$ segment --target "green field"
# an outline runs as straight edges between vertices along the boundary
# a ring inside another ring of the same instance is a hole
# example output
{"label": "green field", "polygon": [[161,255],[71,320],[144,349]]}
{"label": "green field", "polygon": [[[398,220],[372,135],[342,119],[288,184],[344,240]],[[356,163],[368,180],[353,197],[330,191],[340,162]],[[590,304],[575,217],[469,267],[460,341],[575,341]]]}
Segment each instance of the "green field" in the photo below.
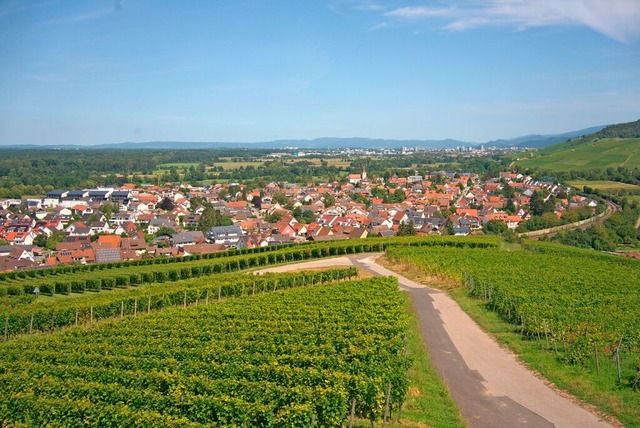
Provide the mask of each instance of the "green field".
{"label": "green field", "polygon": [[604,192],[616,192],[621,190],[625,190],[636,191],[640,192],[640,186],[630,184],[611,181],[601,180],[596,181],[580,180],[576,180],[570,181],[567,184],[581,191],[585,185],[591,188],[596,190],[600,190]]}
{"label": "green field", "polygon": [[537,168],[552,171],[573,171],[613,168],[621,166],[630,169],[640,167],[640,139],[634,138],[632,139],[603,139],[587,142],[580,140],[574,140],[560,144],[532,153],[531,158],[517,161],[518,166],[526,168]]}
{"label": "green field", "polygon": [[[515,352],[530,366],[561,387],[619,419],[628,426],[640,426],[640,395],[637,390],[640,373],[640,313],[637,309],[640,304],[640,261],[558,245],[539,243],[529,243],[523,246],[512,245],[497,251],[493,248],[415,247],[396,247],[388,249],[387,254],[390,266],[419,280],[445,284],[451,294],[482,326]],[[616,348],[620,346],[620,379],[615,362]]]}
{"label": "green field", "polygon": [[239,162],[230,161],[226,162],[216,162],[214,166],[221,166],[225,171],[236,170],[242,167],[243,168],[250,166],[257,168],[264,165],[264,161],[241,161]]}

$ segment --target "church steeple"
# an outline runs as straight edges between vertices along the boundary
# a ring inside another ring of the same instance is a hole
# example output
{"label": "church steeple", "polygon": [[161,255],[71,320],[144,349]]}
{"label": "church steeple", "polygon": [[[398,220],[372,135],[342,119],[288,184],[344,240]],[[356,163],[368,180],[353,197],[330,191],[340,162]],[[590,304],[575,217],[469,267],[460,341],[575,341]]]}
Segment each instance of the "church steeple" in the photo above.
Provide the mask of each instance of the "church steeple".
{"label": "church steeple", "polygon": [[367,176],[366,169],[367,168],[363,165],[362,173],[361,176],[362,180],[365,180]]}

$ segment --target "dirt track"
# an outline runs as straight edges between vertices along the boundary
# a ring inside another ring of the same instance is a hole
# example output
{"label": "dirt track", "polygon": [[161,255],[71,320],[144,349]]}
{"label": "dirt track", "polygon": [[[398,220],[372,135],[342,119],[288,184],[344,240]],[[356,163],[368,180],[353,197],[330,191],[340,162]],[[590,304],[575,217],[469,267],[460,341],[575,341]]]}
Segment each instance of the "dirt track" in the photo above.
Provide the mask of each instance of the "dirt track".
{"label": "dirt track", "polygon": [[412,299],[422,333],[433,363],[448,386],[469,427],[513,427],[520,426],[543,427],[608,427],[612,425],[560,395],[517,361],[515,357],[503,349],[488,335],[445,293],[414,282],[375,263],[380,254],[361,255],[321,260],[272,268],[263,271],[285,271],[307,268],[344,266],[353,264],[375,274],[397,276],[401,289],[408,292]]}

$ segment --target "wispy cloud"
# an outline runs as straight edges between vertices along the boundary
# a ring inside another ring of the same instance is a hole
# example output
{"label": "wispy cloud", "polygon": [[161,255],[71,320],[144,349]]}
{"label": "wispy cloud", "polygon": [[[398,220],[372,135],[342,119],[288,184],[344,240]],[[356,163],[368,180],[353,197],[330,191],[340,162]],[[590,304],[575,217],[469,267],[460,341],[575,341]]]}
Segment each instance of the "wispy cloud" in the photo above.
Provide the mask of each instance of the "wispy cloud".
{"label": "wispy cloud", "polygon": [[459,12],[452,7],[443,7],[411,6],[394,9],[384,14],[386,16],[401,19],[421,19],[437,17],[449,17],[454,16]]}
{"label": "wispy cloud", "polygon": [[640,37],[640,1],[636,0],[471,0],[440,6],[413,6],[399,7],[384,13],[383,16],[400,21],[438,19],[445,19],[444,29],[455,31],[462,31],[485,26],[495,25],[510,26],[520,30],[536,27],[567,25],[575,25],[588,27],[618,41],[628,43]]}

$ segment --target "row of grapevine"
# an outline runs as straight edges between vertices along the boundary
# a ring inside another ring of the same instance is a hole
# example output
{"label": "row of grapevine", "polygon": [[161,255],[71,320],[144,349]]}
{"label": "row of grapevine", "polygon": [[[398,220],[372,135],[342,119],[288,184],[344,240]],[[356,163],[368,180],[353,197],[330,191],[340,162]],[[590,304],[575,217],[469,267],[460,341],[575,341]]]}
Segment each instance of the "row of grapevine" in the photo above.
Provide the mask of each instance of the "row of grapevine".
{"label": "row of grapevine", "polygon": [[140,260],[105,263],[97,263],[85,265],[79,264],[66,265],[43,269],[33,269],[14,272],[4,272],[0,273],[0,281],[10,282],[15,280],[51,276],[56,276],[62,274],[81,272],[88,272],[96,270],[113,269],[134,266],[145,266],[157,264],[182,263],[204,259],[210,259],[267,252],[280,250],[292,244],[282,244],[279,245],[249,249],[233,249],[228,251],[204,254],[194,254],[189,256],[177,258],[160,257],[156,258],[148,258]]}
{"label": "row of grapevine", "polygon": [[[540,340],[567,362],[586,364],[606,355],[619,359],[620,352],[626,352],[629,359],[636,359],[640,348],[640,263],[632,259],[554,245],[529,243],[520,251],[502,251],[465,248],[411,249],[395,248],[387,250],[390,259],[412,264],[430,274],[457,281],[465,286],[471,295],[484,301],[487,306],[518,327],[525,336]],[[628,376],[632,378],[637,375],[632,369]]]}
{"label": "row of grapevine", "polygon": [[126,292],[116,293],[88,294],[85,298],[79,298],[13,308],[0,308],[0,319],[4,320],[4,338],[41,331],[48,331],[65,326],[92,323],[101,319],[120,318],[130,315],[158,310],[173,306],[187,306],[201,304],[207,304],[212,301],[230,297],[238,297],[301,286],[312,285],[350,278],[358,274],[354,266],[346,268],[330,269],[317,272],[304,272],[277,274],[269,274],[257,276],[236,273],[221,275],[215,279],[203,278],[169,284],[159,284]]}
{"label": "row of grapevine", "polygon": [[403,338],[409,319],[395,280],[391,278],[372,278],[226,300],[220,304],[183,309],[174,308],[113,323],[104,323],[92,329],[73,328],[49,335],[21,337],[0,345],[0,420],[9,425],[48,426],[243,426],[250,427],[343,426],[350,416],[353,403],[355,415],[374,421],[382,418],[386,408],[395,413],[401,407],[408,387],[406,373],[408,365]]}
{"label": "row of grapevine", "polygon": [[225,272],[232,272],[249,268],[268,266],[273,264],[352,254],[383,251],[388,247],[403,245],[418,246],[493,247],[498,245],[499,241],[464,237],[416,237],[408,238],[376,239],[335,241],[297,245],[266,252],[243,250],[234,250],[227,252],[191,256],[184,258],[169,258],[153,259],[154,263],[150,264],[145,261],[115,264],[94,264],[83,266],[81,270],[77,267],[70,266],[68,271],[63,270],[57,275],[35,276],[48,270],[17,272],[6,275],[24,274],[25,277],[3,282],[0,286],[0,297],[33,295],[34,288],[38,287],[41,293],[49,295],[58,294],[81,293],[87,291],[111,290],[117,287],[135,286],[143,283],[173,281]]}

